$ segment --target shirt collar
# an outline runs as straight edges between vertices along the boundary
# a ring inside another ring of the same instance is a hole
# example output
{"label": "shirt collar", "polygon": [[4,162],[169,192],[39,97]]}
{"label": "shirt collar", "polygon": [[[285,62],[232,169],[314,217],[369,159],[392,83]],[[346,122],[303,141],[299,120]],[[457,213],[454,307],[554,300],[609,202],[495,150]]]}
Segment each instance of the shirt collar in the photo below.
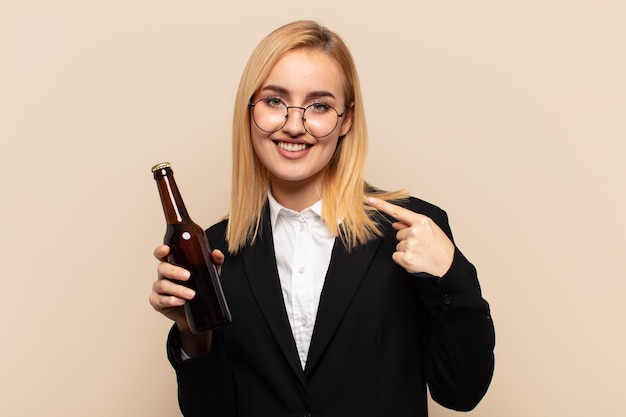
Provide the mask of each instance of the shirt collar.
{"label": "shirt collar", "polygon": [[[281,205],[273,196],[270,189],[268,191],[268,196],[270,212],[271,227],[273,229],[280,214],[283,213],[283,215],[288,214],[286,213],[299,214],[295,211],[287,208]],[[306,212],[310,212],[314,214],[319,218],[321,218],[322,212],[322,201],[321,199],[309,207],[303,210],[300,214],[306,214]]]}

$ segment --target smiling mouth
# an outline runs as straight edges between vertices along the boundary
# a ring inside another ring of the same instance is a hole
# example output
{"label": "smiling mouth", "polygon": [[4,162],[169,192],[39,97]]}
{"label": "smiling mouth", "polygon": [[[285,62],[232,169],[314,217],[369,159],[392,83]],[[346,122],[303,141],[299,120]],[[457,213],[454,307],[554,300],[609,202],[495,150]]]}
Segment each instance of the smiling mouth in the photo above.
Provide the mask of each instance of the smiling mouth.
{"label": "smiling mouth", "polygon": [[278,147],[283,150],[290,152],[294,152],[303,151],[313,145],[311,145],[304,143],[296,143],[277,141],[279,142],[275,142]]}

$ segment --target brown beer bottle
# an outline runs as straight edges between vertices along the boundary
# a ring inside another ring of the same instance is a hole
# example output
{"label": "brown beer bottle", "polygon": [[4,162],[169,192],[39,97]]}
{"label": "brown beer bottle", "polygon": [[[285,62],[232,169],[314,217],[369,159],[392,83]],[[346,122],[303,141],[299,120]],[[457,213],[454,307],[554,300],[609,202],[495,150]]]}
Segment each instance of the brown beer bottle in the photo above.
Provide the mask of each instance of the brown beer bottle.
{"label": "brown beer bottle", "polygon": [[189,280],[177,282],[192,289],[196,292],[195,297],[184,304],[185,314],[192,333],[199,334],[215,329],[231,322],[232,318],[224,296],[219,277],[212,259],[210,246],[204,230],[191,219],[187,211],[173,175],[171,164],[165,162],[152,167],[153,176],[156,181],[167,224],[164,242],[171,249],[167,261],[173,264],[187,269],[191,274]]}

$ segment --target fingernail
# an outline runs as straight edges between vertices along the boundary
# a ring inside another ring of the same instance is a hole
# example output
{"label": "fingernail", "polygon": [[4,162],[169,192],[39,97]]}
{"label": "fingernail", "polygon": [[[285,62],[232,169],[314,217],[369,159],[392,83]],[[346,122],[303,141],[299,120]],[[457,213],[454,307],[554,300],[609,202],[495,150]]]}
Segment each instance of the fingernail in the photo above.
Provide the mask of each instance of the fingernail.
{"label": "fingernail", "polygon": [[183,279],[188,279],[190,276],[191,275],[189,271],[185,270],[180,273],[180,277]]}
{"label": "fingernail", "polygon": [[187,295],[190,299],[194,297],[196,293],[195,292],[194,290],[188,288],[188,289],[185,290],[186,297]]}
{"label": "fingernail", "polygon": [[172,304],[175,305],[184,305],[186,302],[186,300],[176,297],[172,297]]}
{"label": "fingernail", "polygon": [[378,200],[377,198],[373,197],[368,197],[368,204],[376,204]]}

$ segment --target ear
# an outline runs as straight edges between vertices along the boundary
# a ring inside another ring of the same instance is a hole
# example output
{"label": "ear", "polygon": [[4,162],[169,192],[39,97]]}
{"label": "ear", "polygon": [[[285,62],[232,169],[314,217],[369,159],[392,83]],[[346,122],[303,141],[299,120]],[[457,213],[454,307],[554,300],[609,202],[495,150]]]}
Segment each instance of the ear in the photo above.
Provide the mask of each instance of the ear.
{"label": "ear", "polygon": [[350,103],[352,104],[345,110],[344,114],[341,119],[340,130],[340,137],[346,136],[352,127],[354,111],[354,103]]}

